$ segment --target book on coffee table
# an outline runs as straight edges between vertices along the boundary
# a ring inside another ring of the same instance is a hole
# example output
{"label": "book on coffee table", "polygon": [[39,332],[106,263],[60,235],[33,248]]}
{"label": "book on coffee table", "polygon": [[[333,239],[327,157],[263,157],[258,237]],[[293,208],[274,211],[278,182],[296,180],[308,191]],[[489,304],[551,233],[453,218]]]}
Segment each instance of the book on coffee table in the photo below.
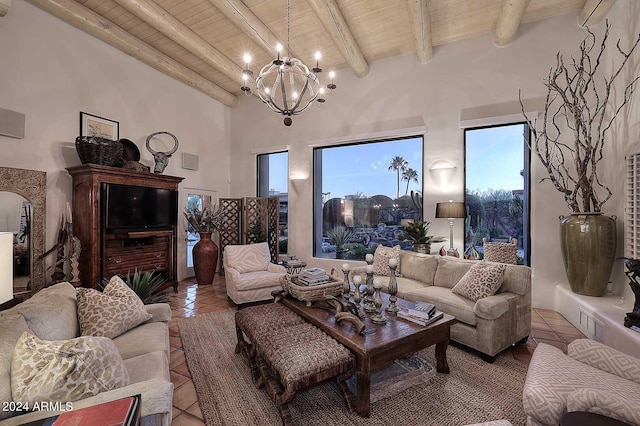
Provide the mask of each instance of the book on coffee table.
{"label": "book on coffee table", "polygon": [[396,313],[398,317],[411,322],[421,325],[426,326],[442,318],[444,314],[443,312],[437,311],[429,318],[427,319],[419,317],[409,314],[408,309],[404,309]]}
{"label": "book on coffee table", "polygon": [[436,306],[430,303],[417,301],[408,309],[408,313],[413,316],[426,319],[430,319],[434,315],[436,311]]}

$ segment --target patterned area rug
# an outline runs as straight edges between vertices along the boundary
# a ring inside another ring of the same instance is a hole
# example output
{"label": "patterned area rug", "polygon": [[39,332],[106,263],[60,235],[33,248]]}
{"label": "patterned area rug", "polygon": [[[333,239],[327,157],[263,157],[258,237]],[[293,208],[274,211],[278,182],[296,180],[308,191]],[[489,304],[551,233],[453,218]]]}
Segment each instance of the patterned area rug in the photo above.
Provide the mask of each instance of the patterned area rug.
{"label": "patterned area rug", "polygon": [[[367,419],[348,411],[335,383],[326,383],[298,394],[289,406],[295,424],[308,426],[383,425],[421,425],[456,426],[505,418],[515,425],[524,425],[526,421],[522,406],[522,392],[527,366],[514,359],[509,353],[500,355],[493,364],[488,364],[475,355],[466,352],[454,346],[449,346],[447,353],[451,374],[438,373],[427,383],[417,384],[372,404],[371,417]],[[202,413],[207,425],[260,426],[281,424],[277,409],[263,389],[257,389],[252,382],[248,364],[242,355],[233,353],[236,340],[233,309],[178,320],[184,351],[198,396]],[[431,347],[416,354],[430,365],[435,365],[434,347]]]}

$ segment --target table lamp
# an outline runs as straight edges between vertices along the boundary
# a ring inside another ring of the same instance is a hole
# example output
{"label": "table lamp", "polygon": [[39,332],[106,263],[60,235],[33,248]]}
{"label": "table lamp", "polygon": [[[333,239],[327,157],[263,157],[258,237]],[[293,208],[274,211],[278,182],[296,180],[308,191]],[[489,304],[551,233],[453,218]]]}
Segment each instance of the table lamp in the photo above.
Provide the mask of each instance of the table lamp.
{"label": "table lamp", "polygon": [[7,302],[13,299],[13,264],[14,260],[13,251],[13,232],[0,232],[0,304]]}
{"label": "table lamp", "polygon": [[436,207],[436,211],[435,218],[446,218],[449,220],[450,230],[450,248],[447,252],[448,255],[454,255],[453,240],[453,226],[455,218],[466,218],[466,207],[464,202],[453,202],[451,199],[447,202],[443,202],[437,203]]}

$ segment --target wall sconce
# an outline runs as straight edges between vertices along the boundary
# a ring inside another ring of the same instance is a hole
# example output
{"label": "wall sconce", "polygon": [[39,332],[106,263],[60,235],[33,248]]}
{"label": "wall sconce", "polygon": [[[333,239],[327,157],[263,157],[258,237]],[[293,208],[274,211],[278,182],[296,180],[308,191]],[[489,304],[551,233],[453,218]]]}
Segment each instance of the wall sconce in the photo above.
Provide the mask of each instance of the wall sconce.
{"label": "wall sconce", "polygon": [[431,176],[434,181],[440,186],[447,184],[451,181],[454,175],[456,170],[456,166],[448,161],[444,160],[436,160],[431,166],[429,170]]}
{"label": "wall sconce", "polygon": [[13,299],[13,265],[14,261],[13,248],[13,232],[0,232],[0,304],[7,302]]}

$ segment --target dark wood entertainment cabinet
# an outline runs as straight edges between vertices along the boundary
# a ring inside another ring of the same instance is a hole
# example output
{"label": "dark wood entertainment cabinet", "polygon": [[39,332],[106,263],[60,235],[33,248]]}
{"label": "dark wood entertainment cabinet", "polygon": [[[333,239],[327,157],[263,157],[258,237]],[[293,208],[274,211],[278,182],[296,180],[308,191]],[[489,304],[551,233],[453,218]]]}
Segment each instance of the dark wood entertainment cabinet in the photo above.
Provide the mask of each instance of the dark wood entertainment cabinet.
{"label": "dark wood entertainment cabinet", "polygon": [[74,235],[78,237],[81,243],[80,268],[80,280],[83,286],[96,288],[103,277],[108,279],[117,274],[124,278],[130,271],[132,275],[136,268],[141,272],[152,271],[162,272],[168,280],[164,288],[171,286],[177,292],[177,226],[169,230],[144,230],[119,233],[107,233],[104,224],[104,212],[105,202],[102,189],[103,183],[109,183],[176,190],[179,184],[184,178],[91,164],[66,168],[73,180],[73,225]]}

